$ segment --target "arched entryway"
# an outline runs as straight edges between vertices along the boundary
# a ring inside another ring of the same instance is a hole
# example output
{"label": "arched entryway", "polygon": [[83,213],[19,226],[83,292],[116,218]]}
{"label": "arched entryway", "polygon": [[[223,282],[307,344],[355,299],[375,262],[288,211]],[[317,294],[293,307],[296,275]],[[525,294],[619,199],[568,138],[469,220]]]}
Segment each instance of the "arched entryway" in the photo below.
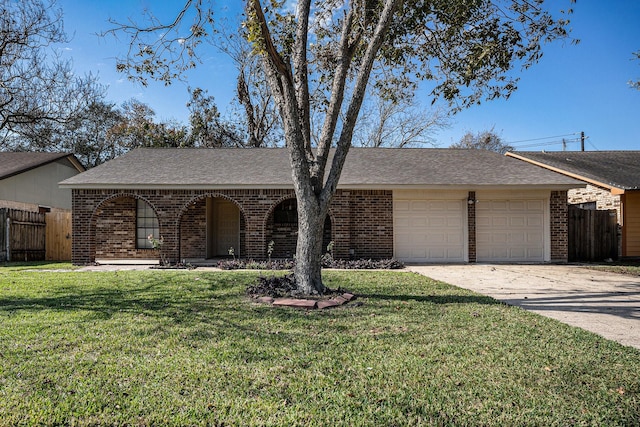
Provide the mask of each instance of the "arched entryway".
{"label": "arched entryway", "polygon": [[161,232],[157,214],[153,206],[147,201],[139,197],[127,194],[119,194],[101,202],[94,212],[92,222],[95,235],[95,240],[94,260],[137,259],[155,259],[159,256],[154,249],[149,235],[156,239],[161,239]]}
{"label": "arched entryway", "polygon": [[186,260],[198,260],[233,256],[242,256],[245,252],[245,222],[241,210],[235,202],[224,197],[206,196],[194,201],[186,207],[180,219],[180,258]]}
{"label": "arched entryway", "polygon": [[[298,229],[297,202],[295,198],[289,198],[278,203],[270,213],[266,223],[265,239],[267,244],[273,240],[273,251],[271,255],[272,258],[292,258],[296,252]],[[324,251],[332,240],[332,224],[330,215],[327,215],[324,225],[323,238],[323,249]]]}

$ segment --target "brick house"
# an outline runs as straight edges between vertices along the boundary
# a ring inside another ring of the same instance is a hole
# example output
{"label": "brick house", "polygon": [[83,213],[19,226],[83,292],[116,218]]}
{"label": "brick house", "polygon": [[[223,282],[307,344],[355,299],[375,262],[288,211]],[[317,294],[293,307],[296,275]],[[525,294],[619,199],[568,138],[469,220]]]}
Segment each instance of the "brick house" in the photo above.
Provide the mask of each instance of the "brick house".
{"label": "brick house", "polygon": [[[340,258],[397,258],[406,262],[476,262],[501,261],[526,262],[567,261],[567,190],[583,184],[571,178],[491,152],[472,150],[436,149],[389,149],[351,148],[325,224],[325,243],[333,242],[334,256]],[[163,239],[162,252],[171,261],[196,261],[228,255],[231,247],[236,256],[260,259],[266,258],[268,244],[273,241],[273,257],[290,257],[295,252],[297,224],[296,203],[286,149],[138,149],[61,183],[61,187],[73,189],[73,263],[80,264],[95,262],[114,262],[121,259],[158,259],[146,238],[150,234]]]}
{"label": "brick house", "polygon": [[585,209],[610,210],[615,209],[620,230],[620,257],[640,257],[640,151],[626,151],[564,152],[512,152],[507,155],[585,182],[587,187],[568,190],[568,203],[579,206]]}

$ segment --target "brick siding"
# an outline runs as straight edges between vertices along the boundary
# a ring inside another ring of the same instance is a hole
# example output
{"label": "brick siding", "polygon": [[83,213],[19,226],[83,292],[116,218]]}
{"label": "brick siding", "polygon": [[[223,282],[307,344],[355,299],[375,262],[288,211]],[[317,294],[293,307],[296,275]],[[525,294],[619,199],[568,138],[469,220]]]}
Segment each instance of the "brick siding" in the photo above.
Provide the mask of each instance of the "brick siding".
{"label": "brick siding", "polygon": [[470,191],[468,194],[468,200],[474,203],[467,203],[468,232],[468,258],[469,262],[473,263],[477,260],[476,227],[476,195],[475,191]]}
{"label": "brick siding", "polygon": [[560,262],[567,262],[568,258],[568,218],[567,191],[552,191],[550,198],[550,223],[551,245],[551,253],[550,255],[551,261]]}
{"label": "brick siding", "polygon": [[[204,258],[206,254],[206,197],[219,197],[232,201],[240,209],[240,250],[235,252],[240,256],[261,259],[266,258],[266,248],[269,240],[281,239],[273,248],[288,256],[295,248],[296,230],[291,227],[287,230],[273,228],[273,210],[281,202],[294,197],[293,190],[237,190],[215,191],[193,190],[86,190],[74,189],[73,194],[73,251],[72,261],[76,264],[92,263],[97,258],[151,258],[159,256],[152,250],[135,249],[135,200],[141,198],[151,205],[158,217],[160,232],[164,242],[161,250],[168,260],[173,262],[186,258]],[[334,257],[345,258],[351,256],[373,258],[387,258],[393,255],[392,191],[346,191],[338,190],[330,209],[331,226],[325,233],[325,243],[334,240]],[[352,215],[358,215],[352,223]]]}
{"label": "brick siding", "polygon": [[621,224],[621,212],[620,195],[612,195],[610,190],[590,184],[587,184],[586,188],[572,189],[568,191],[568,204],[576,204],[592,202],[596,202],[596,210],[611,210],[615,209],[617,213],[617,220],[618,224]]}

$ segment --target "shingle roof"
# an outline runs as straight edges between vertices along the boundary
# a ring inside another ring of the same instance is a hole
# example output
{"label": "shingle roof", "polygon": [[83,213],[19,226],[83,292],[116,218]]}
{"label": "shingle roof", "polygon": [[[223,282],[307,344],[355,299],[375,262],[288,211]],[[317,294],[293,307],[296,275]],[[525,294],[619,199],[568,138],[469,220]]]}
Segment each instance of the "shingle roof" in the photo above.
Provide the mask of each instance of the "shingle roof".
{"label": "shingle roof", "polygon": [[29,152],[0,152],[0,179],[4,179],[17,174],[22,173],[43,165],[72,155],[68,153]]}
{"label": "shingle roof", "polygon": [[589,182],[601,183],[608,187],[624,190],[635,190],[640,189],[640,151],[602,151],[590,152],[574,151],[564,152],[521,152],[509,153],[508,155],[528,161],[536,162],[559,171],[564,171],[571,175],[582,178]]}
{"label": "shingle roof", "polygon": [[[292,181],[287,149],[265,148],[261,149],[138,149],[62,182],[62,186],[74,188],[213,188],[232,187],[255,188],[292,188]],[[556,173],[488,151],[445,149],[395,149],[351,148],[340,181],[340,188],[431,187],[475,186],[554,187],[568,188],[580,186],[580,182]]]}

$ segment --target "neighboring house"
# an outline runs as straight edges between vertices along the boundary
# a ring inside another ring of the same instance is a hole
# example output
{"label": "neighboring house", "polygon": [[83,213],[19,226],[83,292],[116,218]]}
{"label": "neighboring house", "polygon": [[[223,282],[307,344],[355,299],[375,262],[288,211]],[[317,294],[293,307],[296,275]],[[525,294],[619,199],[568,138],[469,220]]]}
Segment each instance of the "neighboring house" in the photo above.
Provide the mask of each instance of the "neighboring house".
{"label": "neighboring house", "polygon": [[[584,185],[577,180],[488,151],[444,149],[393,149],[351,148],[325,226],[325,243],[332,241],[334,256],[338,258],[397,258],[406,262],[538,262],[567,260],[567,190]],[[147,236],[162,237],[162,253],[171,261],[205,259],[228,255],[231,247],[236,256],[266,259],[269,242],[274,241],[272,257],[291,257],[295,250],[297,225],[296,206],[287,149],[138,149],[60,183],[62,188],[73,189],[73,263],[80,264],[128,259],[157,259]]]}
{"label": "neighboring house", "polygon": [[568,203],[578,205],[583,208],[603,210],[616,209],[618,221],[621,228],[621,257],[640,257],[640,151],[627,151],[565,152],[509,152],[508,156],[528,162],[582,181],[587,182],[586,188],[575,189],[568,191]]}
{"label": "neighboring house", "polygon": [[40,260],[51,260],[62,261],[71,259],[71,190],[59,188],[58,183],[86,170],[73,154],[63,153],[23,152],[0,152],[0,261],[13,260],[31,261]]}
{"label": "neighboring house", "polygon": [[86,170],[73,154],[63,153],[23,152],[0,152],[0,207],[6,207],[24,210],[37,211],[41,208],[49,209],[54,208],[66,210],[71,210],[71,190],[59,188],[58,182],[74,176]]}

